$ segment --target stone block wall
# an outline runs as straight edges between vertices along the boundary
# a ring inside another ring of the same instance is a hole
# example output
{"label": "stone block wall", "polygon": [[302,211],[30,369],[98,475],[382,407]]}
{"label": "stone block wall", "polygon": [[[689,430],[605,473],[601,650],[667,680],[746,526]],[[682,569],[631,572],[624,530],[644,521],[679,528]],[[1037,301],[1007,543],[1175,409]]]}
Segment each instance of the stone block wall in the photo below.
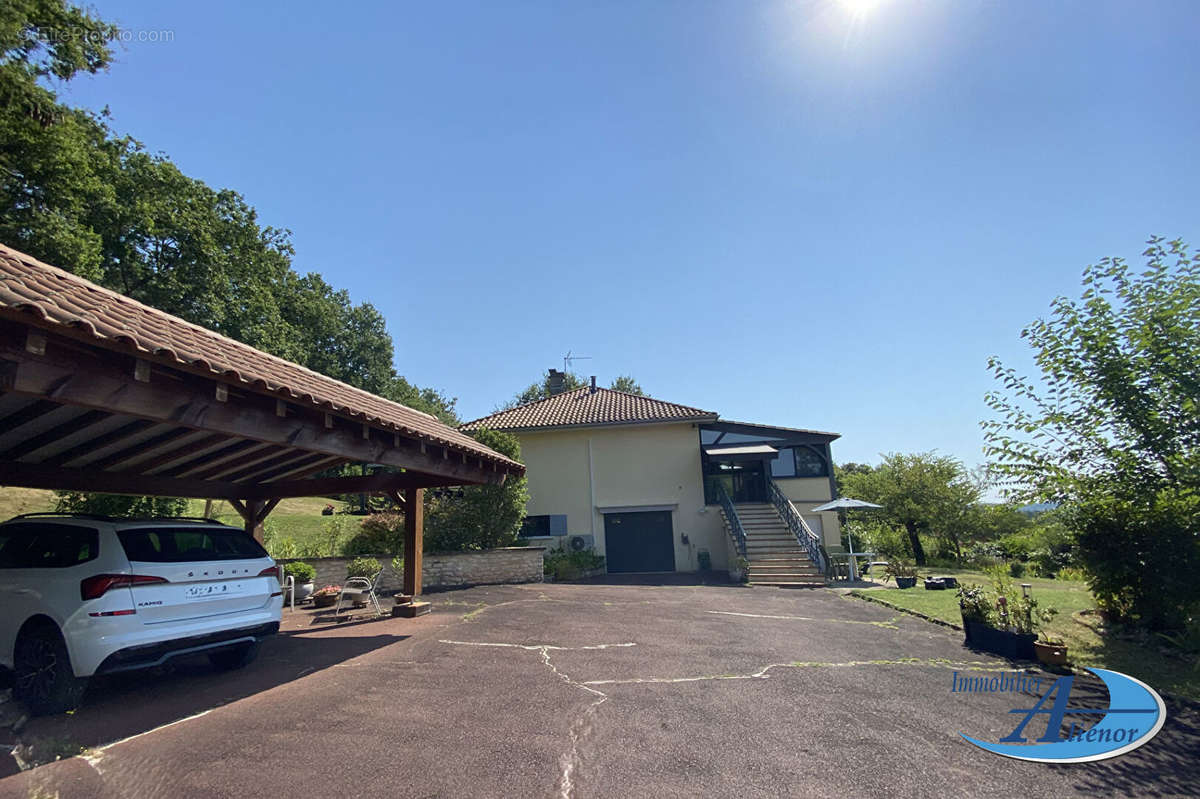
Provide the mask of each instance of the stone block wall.
{"label": "stone block wall", "polygon": [[[424,590],[475,585],[538,582],[543,581],[543,547],[512,547],[475,552],[430,554],[423,555],[422,582]],[[317,588],[330,584],[340,585],[345,579],[347,566],[353,558],[328,557],[313,558],[279,559],[280,564],[301,560],[316,568],[317,575],[314,581]],[[377,559],[384,568],[381,584],[382,590],[387,593],[400,592],[403,584],[403,575],[393,570],[390,556],[378,556]]]}

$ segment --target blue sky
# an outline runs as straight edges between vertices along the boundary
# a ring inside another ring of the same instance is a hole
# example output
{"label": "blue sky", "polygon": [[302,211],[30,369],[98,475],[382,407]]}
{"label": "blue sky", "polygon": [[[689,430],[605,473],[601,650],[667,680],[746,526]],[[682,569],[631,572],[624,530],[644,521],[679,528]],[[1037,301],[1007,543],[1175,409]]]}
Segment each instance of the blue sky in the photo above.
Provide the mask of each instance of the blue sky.
{"label": "blue sky", "polygon": [[1200,6],[1190,2],[1016,2],[941,0],[688,2],[278,4],[97,2],[98,13],[132,31],[172,31],[172,41],[124,44],[110,72],[72,82],[62,93],[68,103],[112,110],[115,127],[170,155],[189,175],[244,193],[266,224],[292,229],[299,271],[316,271],[380,308],[389,320],[401,374],[457,397],[463,418],[482,416],[571,352],[590,356],[575,368],[606,381],[629,372],[654,396],[718,411],[727,418],[838,431],[837,460],[876,461],[880,452],[936,449],[978,464],[989,354],[1028,364],[1018,332],[1059,294],[1077,294],[1082,267],[1108,254],[1135,258],[1152,232],[1200,244],[1196,204]]}

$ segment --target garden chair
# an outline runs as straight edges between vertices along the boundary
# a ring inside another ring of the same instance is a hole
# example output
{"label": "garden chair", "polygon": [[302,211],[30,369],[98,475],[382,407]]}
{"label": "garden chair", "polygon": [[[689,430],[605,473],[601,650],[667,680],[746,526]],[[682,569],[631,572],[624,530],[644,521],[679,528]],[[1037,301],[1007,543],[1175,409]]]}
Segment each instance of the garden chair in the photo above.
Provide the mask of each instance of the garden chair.
{"label": "garden chair", "polygon": [[340,616],[343,600],[348,598],[352,601],[365,601],[369,606],[373,604],[377,615],[384,615],[377,594],[383,571],[382,567],[372,578],[360,577],[351,577],[344,580],[335,608],[335,618]]}
{"label": "garden chair", "polygon": [[831,581],[841,579],[848,579],[848,563],[844,558],[846,551],[840,547],[827,548],[822,545],[818,546],[825,565],[825,578]]}

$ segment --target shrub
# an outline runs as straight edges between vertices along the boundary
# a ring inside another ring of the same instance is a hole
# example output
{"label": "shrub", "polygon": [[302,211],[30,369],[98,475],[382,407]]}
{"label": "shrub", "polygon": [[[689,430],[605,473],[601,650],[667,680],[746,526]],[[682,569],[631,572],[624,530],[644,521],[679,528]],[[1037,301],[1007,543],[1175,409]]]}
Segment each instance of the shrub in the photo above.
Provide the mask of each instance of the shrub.
{"label": "shrub", "polygon": [[1129,501],[1114,497],[1095,497],[1071,507],[1073,525],[1077,532],[1080,562],[1088,574],[1088,582],[1099,607],[1114,619],[1139,623],[1155,630],[1181,630],[1200,605],[1200,590],[1194,576],[1200,569],[1200,538],[1195,533],[1200,527],[1200,494],[1162,490],[1149,501]]}
{"label": "shrub", "polygon": [[353,557],[369,554],[378,554],[395,555],[403,552],[404,536],[404,517],[402,513],[394,512],[372,513],[360,522],[358,532],[341,546],[342,556]]}
{"label": "shrub", "polygon": [[[427,492],[425,551],[468,551],[510,546],[516,542],[524,517],[528,494],[526,477],[506,480],[502,485],[481,485],[440,492]],[[480,443],[515,460],[520,460],[520,444],[514,436],[481,428],[472,435]]]}
{"label": "shrub", "polygon": [[1018,560],[1016,560],[1009,562],[1008,567],[1009,575],[1014,578],[1021,578],[1025,575],[1027,568],[1026,564]]}
{"label": "shrub", "polygon": [[347,569],[347,579],[354,577],[358,577],[373,578],[381,569],[380,563],[375,558],[367,557],[357,557],[348,564]]}
{"label": "shrub", "polygon": [[302,584],[314,581],[316,576],[316,569],[309,564],[298,561],[284,565],[284,573],[293,577],[296,584]]}
{"label": "shrub", "polygon": [[567,551],[560,549],[548,551],[544,558],[544,574],[553,575],[556,580],[565,580],[578,579],[585,572],[603,567],[606,559],[590,549],[581,551]]}
{"label": "shrub", "polygon": [[967,621],[991,624],[994,612],[992,598],[983,587],[976,585],[961,585],[957,591],[957,595],[963,620]]}
{"label": "shrub", "polygon": [[345,515],[338,514],[327,518],[322,525],[322,531],[323,549],[326,556],[332,557],[340,555],[348,520]]}

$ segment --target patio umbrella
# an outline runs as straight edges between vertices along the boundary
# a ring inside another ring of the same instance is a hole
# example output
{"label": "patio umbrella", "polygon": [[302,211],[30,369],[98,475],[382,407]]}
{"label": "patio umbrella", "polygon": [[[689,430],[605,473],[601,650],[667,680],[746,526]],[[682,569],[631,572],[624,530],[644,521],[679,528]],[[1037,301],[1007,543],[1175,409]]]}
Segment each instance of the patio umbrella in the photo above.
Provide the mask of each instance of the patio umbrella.
{"label": "patio umbrella", "polygon": [[[883,506],[865,501],[842,497],[811,509],[816,512],[823,511],[838,511],[853,508],[882,508]],[[848,557],[849,577],[852,581],[857,581],[857,576],[852,537],[847,530],[849,549]]]}

